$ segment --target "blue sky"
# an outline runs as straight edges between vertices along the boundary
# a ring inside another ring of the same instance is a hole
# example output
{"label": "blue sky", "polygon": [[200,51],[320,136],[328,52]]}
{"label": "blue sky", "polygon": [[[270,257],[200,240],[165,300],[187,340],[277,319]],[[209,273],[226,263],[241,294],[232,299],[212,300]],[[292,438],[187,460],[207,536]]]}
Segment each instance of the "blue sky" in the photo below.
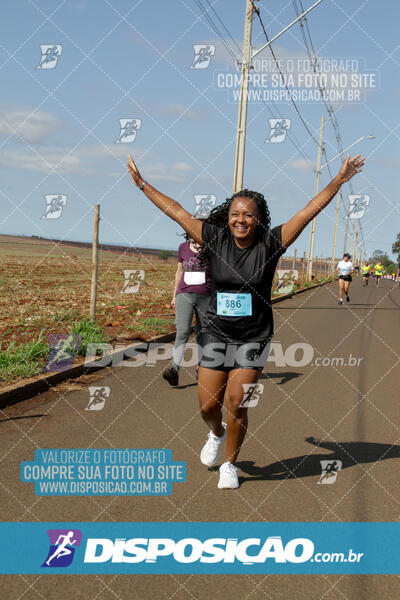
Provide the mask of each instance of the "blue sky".
{"label": "blue sky", "polygon": [[[145,179],[183,204],[189,211],[194,209],[194,194],[215,194],[219,203],[231,194],[236,130],[237,108],[230,91],[217,88],[217,73],[234,73],[231,56],[204,18],[195,0],[160,1],[128,0],[97,2],[23,0],[2,5],[0,56],[1,97],[0,102],[0,233],[33,235],[85,241],[91,239],[93,204],[101,203],[101,242],[175,249],[180,242],[178,226],[160,213],[132,183],[124,168],[128,151],[134,156]],[[344,147],[372,132],[376,139],[362,141],[353,149],[369,159],[364,171],[353,183],[354,192],[370,194],[370,207],[361,221],[368,254],[379,248],[391,254],[391,245],[400,229],[398,189],[399,179],[399,88],[398,4],[393,0],[382,3],[325,0],[309,14],[308,22],[315,51],[320,58],[358,60],[358,73],[375,73],[377,86],[367,91],[360,102],[334,102]],[[317,146],[288,102],[266,103],[292,122],[290,132],[305,155],[299,153],[287,136],[283,143],[267,143],[270,113],[262,102],[249,102],[244,187],[262,191],[269,203],[273,225],[286,221],[312,197]],[[263,0],[258,5],[270,38],[296,17],[292,1]],[[238,45],[242,45],[245,1],[210,0]],[[307,57],[299,25],[295,25],[272,46],[279,60]],[[334,203],[317,220],[316,255],[330,256],[335,208]],[[310,101],[297,104],[314,137],[318,137],[321,114],[328,116],[323,102]],[[120,118],[141,118],[141,126],[133,143],[116,143]],[[42,219],[47,194],[65,194],[68,201],[59,219]],[[207,69],[189,69],[194,57],[193,44],[215,44],[215,52]],[[43,44],[62,44],[62,53],[54,69],[37,69]],[[328,159],[338,153],[333,127],[327,121],[324,138]],[[253,23],[252,43],[256,50],[266,42],[257,18]],[[337,255],[343,250],[345,211],[343,202],[340,212]],[[299,253],[308,249],[309,227],[295,243]],[[333,175],[340,168],[338,159],[330,165]],[[326,168],[321,177],[321,187],[329,181]],[[258,57],[271,59],[266,49]],[[343,188],[344,200],[350,191],[347,185]],[[302,2],[306,9],[314,2],[306,0]]]}

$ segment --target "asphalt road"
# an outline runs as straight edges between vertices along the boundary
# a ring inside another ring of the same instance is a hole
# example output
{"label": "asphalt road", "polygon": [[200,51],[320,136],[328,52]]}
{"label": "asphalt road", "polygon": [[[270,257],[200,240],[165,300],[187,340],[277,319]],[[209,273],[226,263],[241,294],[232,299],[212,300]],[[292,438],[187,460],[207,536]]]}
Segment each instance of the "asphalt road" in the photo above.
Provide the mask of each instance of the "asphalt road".
{"label": "asphalt road", "polygon": [[[223,492],[217,489],[218,473],[201,465],[198,455],[208,433],[197,413],[197,391],[194,368],[182,369],[180,388],[172,389],[161,377],[166,361],[150,366],[109,368],[81,382],[61,385],[54,390],[2,411],[0,447],[0,504],[4,521],[214,521],[217,536],[219,521],[399,521],[400,499],[398,488],[400,455],[399,370],[400,338],[400,287],[386,280],[378,290],[373,282],[364,290],[358,277],[351,286],[351,303],[338,307],[336,283],[324,286],[275,305],[275,334],[273,350],[260,382],[265,386],[258,405],[249,409],[249,431],[239,458],[241,489]],[[165,598],[202,600],[207,598],[295,600],[392,600],[400,595],[400,578],[396,576],[239,575],[223,576],[191,575],[75,576],[15,575],[0,577],[3,597],[11,600],[23,598],[70,599]],[[171,448],[174,459],[187,462],[187,483],[175,483],[170,497],[36,497],[32,484],[19,482],[19,462],[32,459],[35,448]],[[110,395],[101,411],[87,411],[89,385],[110,386]],[[333,485],[319,485],[322,459],[342,461],[342,469]],[[300,344],[296,353],[293,344]]]}

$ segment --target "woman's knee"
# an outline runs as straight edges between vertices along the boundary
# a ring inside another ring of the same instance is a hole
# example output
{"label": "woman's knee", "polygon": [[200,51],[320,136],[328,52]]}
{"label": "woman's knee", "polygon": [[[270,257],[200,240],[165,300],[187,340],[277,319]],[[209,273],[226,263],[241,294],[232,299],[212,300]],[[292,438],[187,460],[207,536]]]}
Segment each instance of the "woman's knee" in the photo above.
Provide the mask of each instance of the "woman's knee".
{"label": "woman's knee", "polygon": [[247,415],[247,408],[243,406],[243,394],[239,395],[236,395],[226,398],[226,407],[228,414],[232,415],[236,418],[245,419]]}
{"label": "woman's knee", "polygon": [[213,401],[212,401],[205,403],[200,406],[200,413],[202,417],[206,417],[220,412],[221,410],[221,404],[217,402]]}

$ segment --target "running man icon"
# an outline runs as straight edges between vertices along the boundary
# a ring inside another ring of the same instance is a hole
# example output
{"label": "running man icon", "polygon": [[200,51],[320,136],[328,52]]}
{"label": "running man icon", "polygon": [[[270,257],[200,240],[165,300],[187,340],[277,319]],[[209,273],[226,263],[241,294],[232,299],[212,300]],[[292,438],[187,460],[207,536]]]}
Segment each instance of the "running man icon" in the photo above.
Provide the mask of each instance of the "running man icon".
{"label": "running man icon", "polygon": [[72,562],[74,556],[75,550],[74,546],[80,546],[82,535],[81,530],[48,530],[47,533],[50,540],[50,548],[46,559],[42,566],[43,567],[54,567],[56,568],[69,566]]}
{"label": "running man icon", "polygon": [[322,472],[319,481],[317,481],[317,484],[332,484],[336,482],[338,472],[342,469],[342,461],[338,460],[320,460]]}

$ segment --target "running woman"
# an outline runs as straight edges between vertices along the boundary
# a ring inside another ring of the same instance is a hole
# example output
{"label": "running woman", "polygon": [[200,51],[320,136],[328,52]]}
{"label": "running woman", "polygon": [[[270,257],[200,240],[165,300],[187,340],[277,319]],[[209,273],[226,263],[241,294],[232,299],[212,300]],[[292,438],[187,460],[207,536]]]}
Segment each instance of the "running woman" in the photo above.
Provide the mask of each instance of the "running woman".
{"label": "running woman", "polygon": [[164,370],[161,376],[173,386],[179,386],[179,371],[186,344],[190,336],[193,317],[195,314],[195,328],[197,342],[200,333],[202,317],[207,311],[211,290],[211,280],[209,266],[205,261],[201,262],[198,257],[201,246],[186,233],[186,241],[179,246],[178,253],[178,261],[173,296],[171,304],[175,311],[176,336],[174,346],[174,352],[172,366]]}
{"label": "running woman", "polygon": [[384,269],[382,261],[381,260],[375,265],[374,270],[374,271],[376,282],[376,286],[379,287],[380,283],[383,273]]}
{"label": "running woman", "polygon": [[368,284],[370,273],[370,268],[371,268],[367,260],[364,265],[362,267],[363,283],[363,287],[369,286],[368,285]]}
{"label": "running woman", "polygon": [[[317,196],[285,223],[271,229],[268,207],[262,194],[245,190],[236,193],[223,204],[214,208],[205,222],[195,218],[178,203],[157,190],[143,179],[130,155],[128,169],[134,182],[157,207],[174,220],[198,243],[203,245],[211,263],[212,289],[211,298],[202,333],[202,353],[199,371],[199,395],[200,413],[210,430],[207,441],[201,452],[200,461],[210,468],[218,463],[222,446],[226,440],[226,460],[220,467],[218,488],[223,489],[234,489],[239,487],[237,468],[235,464],[246,433],[248,421],[244,397],[250,386],[255,386],[267,359],[269,341],[274,333],[270,293],[273,277],[279,258],[301,233],[306,226],[335,196],[341,185],[360,172],[365,160],[358,155],[352,159],[348,155],[336,177]],[[222,406],[225,401],[227,410],[227,427],[222,421]]]}
{"label": "running woman", "polygon": [[345,293],[347,302],[351,301],[348,294],[350,284],[352,280],[351,274],[354,272],[354,266],[350,260],[351,256],[346,252],[343,257],[343,260],[338,263],[337,267],[337,271],[339,274],[339,300],[338,304],[341,305],[343,304],[343,293]]}

